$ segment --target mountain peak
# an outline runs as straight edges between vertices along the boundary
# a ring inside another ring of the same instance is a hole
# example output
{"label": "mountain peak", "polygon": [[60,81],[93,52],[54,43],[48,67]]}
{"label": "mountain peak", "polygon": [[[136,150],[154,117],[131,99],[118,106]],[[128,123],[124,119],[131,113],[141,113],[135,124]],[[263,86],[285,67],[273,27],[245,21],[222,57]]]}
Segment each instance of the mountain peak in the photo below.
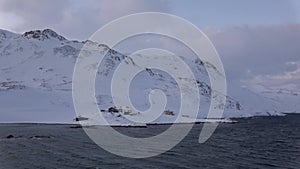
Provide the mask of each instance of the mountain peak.
{"label": "mountain peak", "polygon": [[53,38],[55,38],[61,41],[65,40],[67,39],[62,36],[58,34],[54,31],[50,29],[46,29],[42,30],[37,30],[26,32],[21,36],[28,38],[32,38],[42,40]]}
{"label": "mountain peak", "polygon": [[16,35],[18,35],[14,33],[6,30],[0,29],[0,41],[6,39],[8,39]]}

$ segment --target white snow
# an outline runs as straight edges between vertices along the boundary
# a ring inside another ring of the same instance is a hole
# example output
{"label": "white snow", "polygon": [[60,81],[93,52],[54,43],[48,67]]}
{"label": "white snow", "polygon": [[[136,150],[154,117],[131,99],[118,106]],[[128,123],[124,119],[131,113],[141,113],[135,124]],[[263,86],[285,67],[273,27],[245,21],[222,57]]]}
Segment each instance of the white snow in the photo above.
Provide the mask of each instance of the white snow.
{"label": "white snow", "polygon": [[[83,45],[86,44],[90,47],[91,51],[82,51],[88,54],[101,54],[105,51],[109,50],[107,46],[91,42],[91,41],[82,42],[70,41],[50,30],[28,32],[22,35],[12,33],[4,30],[0,30],[0,122],[19,122],[74,123],[73,119],[77,116],[73,108],[72,95],[72,77],[74,65],[77,57]],[[197,79],[201,97],[200,110],[196,122],[233,122],[228,118],[235,117],[247,117],[259,115],[280,115],[284,112],[299,112],[299,106],[300,94],[292,91],[288,92],[283,90],[281,92],[270,90],[255,92],[249,89],[228,84],[228,94],[224,114],[222,119],[206,119],[208,108],[210,104],[210,83],[204,65],[214,68],[208,63],[203,63],[196,59],[188,57],[181,57],[191,68]],[[169,115],[163,114],[157,119],[148,124],[162,124],[171,123],[176,120],[180,106],[180,94],[177,85],[172,77],[165,73],[154,69],[146,69],[133,80],[130,93],[130,96],[135,107],[142,111],[148,109],[150,105],[148,98],[149,93],[153,88],[162,90],[167,96],[168,102],[166,106],[166,110],[174,111],[174,115]],[[98,103],[99,109],[107,109],[114,106],[110,94],[110,82],[115,69],[124,59],[130,64],[130,60],[126,60],[126,56],[111,50],[100,65],[96,82],[96,96]],[[146,125],[131,122],[126,119],[126,115],[118,113],[102,112],[97,112],[103,114],[109,124],[118,126],[129,125]],[[181,123],[188,123],[192,121],[187,117]]]}

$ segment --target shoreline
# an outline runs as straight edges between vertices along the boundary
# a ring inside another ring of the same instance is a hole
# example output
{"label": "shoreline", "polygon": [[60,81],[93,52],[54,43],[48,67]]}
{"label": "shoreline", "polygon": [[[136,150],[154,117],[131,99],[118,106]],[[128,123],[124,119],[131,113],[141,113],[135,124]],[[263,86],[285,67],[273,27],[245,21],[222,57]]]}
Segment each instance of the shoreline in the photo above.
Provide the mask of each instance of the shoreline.
{"label": "shoreline", "polygon": [[240,117],[235,117],[227,119],[196,119],[200,121],[190,122],[183,122],[175,123],[165,122],[157,123],[137,124],[122,124],[102,125],[91,125],[83,126],[79,123],[70,123],[52,122],[54,123],[48,122],[0,122],[0,126],[3,125],[53,125],[76,126],[74,127],[75,129],[77,125],[78,127],[79,128],[95,126],[101,126],[120,127],[138,127],[157,126],[161,125],[186,124],[190,124],[194,123],[195,124],[214,123],[219,123],[232,124],[239,123],[239,119],[246,119],[257,118],[276,117],[283,117],[287,115],[299,115],[300,117],[300,113],[296,113],[294,112],[292,113],[282,113],[282,115],[276,115],[266,116],[268,115],[260,116]]}

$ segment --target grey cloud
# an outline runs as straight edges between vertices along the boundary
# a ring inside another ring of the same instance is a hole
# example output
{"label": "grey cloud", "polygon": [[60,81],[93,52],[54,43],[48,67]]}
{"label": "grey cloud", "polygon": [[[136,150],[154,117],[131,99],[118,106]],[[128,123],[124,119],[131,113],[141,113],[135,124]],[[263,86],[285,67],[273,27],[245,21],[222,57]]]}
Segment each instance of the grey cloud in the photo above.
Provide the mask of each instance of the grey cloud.
{"label": "grey cloud", "polygon": [[61,19],[61,15],[63,14],[64,10],[68,8],[68,7],[71,2],[67,0],[63,1],[57,1],[58,3],[53,2],[55,1],[41,0],[28,0],[24,1],[20,0],[5,0],[0,2],[0,9],[2,12],[11,13],[23,19],[23,24],[21,25],[16,25],[16,29],[18,30],[23,29],[27,29],[34,26],[38,27],[43,26],[52,25],[54,24]]}
{"label": "grey cloud", "polygon": [[14,26],[14,31],[21,32],[33,29],[42,29],[47,27],[53,29],[69,38],[73,38],[82,40],[86,39],[94,32],[107,22],[122,16],[125,15],[137,12],[156,11],[167,12],[171,10],[171,2],[169,1],[128,0],[101,0],[103,1],[91,0],[82,1],[76,0],[67,0],[61,1],[55,0],[51,1],[47,0],[28,0],[24,1],[20,0],[4,0],[0,2],[0,12],[5,13],[11,13],[22,19],[22,23]]}
{"label": "grey cloud", "polygon": [[[67,33],[67,37],[70,33],[74,33],[74,32],[82,34],[80,38],[86,39],[93,33],[102,26],[107,23],[122,16],[138,12],[157,11],[163,12],[167,12],[171,9],[169,1],[157,1],[135,0],[128,0],[124,1],[114,0],[104,0],[102,1],[92,1],[93,5],[86,7],[82,7],[78,10],[74,11],[66,11],[63,21],[59,28]],[[68,29],[73,29],[69,34]],[[71,28],[67,25],[73,25]]]}
{"label": "grey cloud", "polygon": [[[289,24],[287,25],[279,25],[259,27],[237,27],[221,31],[215,30],[207,30],[206,32],[216,47],[224,64],[229,79],[238,81],[243,80],[248,80],[258,77],[263,78],[268,76],[269,81],[272,80],[280,80],[269,76],[278,76],[287,72],[296,70],[298,65],[288,65],[291,63],[300,61],[300,50],[299,46],[300,42],[300,24]],[[291,82],[286,80],[285,82]]]}

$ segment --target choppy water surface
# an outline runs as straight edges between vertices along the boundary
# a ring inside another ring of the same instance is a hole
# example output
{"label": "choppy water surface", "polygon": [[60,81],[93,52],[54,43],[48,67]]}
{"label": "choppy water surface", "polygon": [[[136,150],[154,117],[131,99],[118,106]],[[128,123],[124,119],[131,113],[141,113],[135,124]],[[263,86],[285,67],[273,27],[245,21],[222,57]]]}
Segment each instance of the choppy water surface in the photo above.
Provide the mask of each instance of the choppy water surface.
{"label": "choppy water surface", "polygon": [[[7,124],[0,124],[0,169],[29,168],[111,168],[217,168],[300,168],[300,115],[291,114],[284,117],[258,117],[246,119],[238,119],[239,123],[233,124],[221,124],[213,135],[206,143],[202,144],[197,143],[202,124],[197,124],[183,141],[174,148],[165,153],[155,157],[144,159],[132,159],[116,156],[105,151],[92,142],[86,135],[82,129],[75,129],[68,125]],[[167,126],[150,126],[147,128],[118,128],[118,130],[131,136],[143,137],[147,137],[164,130]],[[6,137],[10,135],[14,136],[11,139]]]}

